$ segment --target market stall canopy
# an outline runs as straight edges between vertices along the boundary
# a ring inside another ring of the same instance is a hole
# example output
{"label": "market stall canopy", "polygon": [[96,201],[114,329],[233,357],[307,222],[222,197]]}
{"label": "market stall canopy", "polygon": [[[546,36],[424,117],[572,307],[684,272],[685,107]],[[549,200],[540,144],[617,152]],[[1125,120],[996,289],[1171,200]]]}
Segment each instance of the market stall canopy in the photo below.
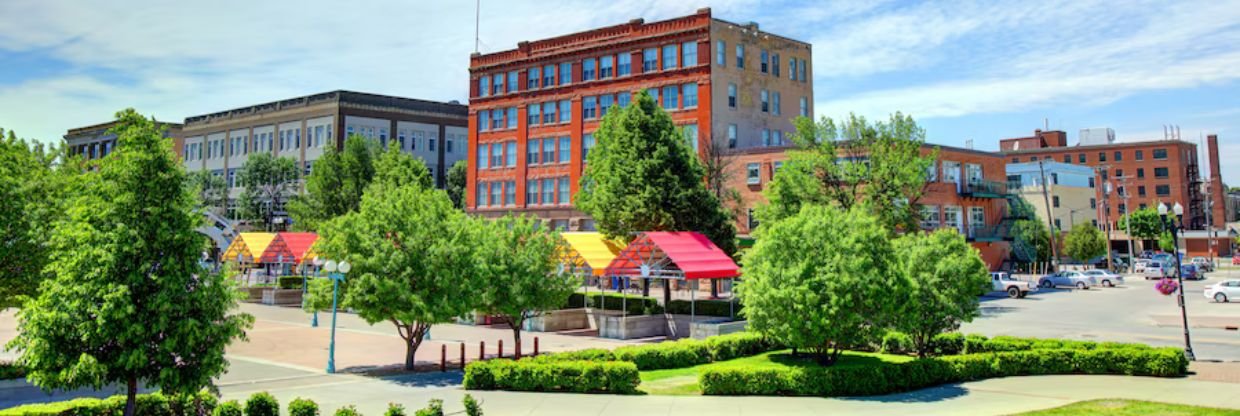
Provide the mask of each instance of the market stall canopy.
{"label": "market stall canopy", "polygon": [[583,274],[590,274],[596,276],[604,275],[607,267],[622,249],[622,245],[608,239],[599,232],[565,232],[560,234],[566,245],[561,255],[563,263],[583,272]]}
{"label": "market stall canopy", "polygon": [[229,246],[222,257],[224,261],[233,262],[238,260],[240,256],[240,262],[247,263],[253,263],[261,259],[262,255],[269,245],[277,236],[273,233],[250,232],[252,233],[241,233]]}
{"label": "market stall canopy", "polygon": [[275,237],[261,255],[261,263],[270,263],[300,264],[307,258],[307,254],[313,245],[317,240],[317,234],[305,232],[278,232]]}
{"label": "market stall canopy", "polygon": [[607,275],[644,278],[685,279],[732,278],[739,276],[739,268],[733,259],[701,233],[695,232],[644,232],[620,252],[607,268]]}

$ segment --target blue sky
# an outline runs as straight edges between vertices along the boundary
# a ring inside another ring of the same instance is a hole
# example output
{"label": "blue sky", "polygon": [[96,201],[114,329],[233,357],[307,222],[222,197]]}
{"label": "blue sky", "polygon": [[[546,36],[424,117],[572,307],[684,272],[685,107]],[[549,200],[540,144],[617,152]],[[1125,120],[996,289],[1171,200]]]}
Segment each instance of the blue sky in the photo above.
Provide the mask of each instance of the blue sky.
{"label": "blue sky", "polygon": [[[931,142],[960,146],[971,139],[975,148],[994,151],[1000,138],[1028,135],[1044,124],[1067,131],[1074,144],[1079,128],[1114,127],[1120,141],[1161,139],[1163,124],[1180,125],[1183,139],[1196,141],[1203,134],[1219,133],[1225,181],[1240,187],[1240,4],[1240,0],[1202,1],[945,1],[941,2],[720,0],[715,2],[563,0],[482,0],[480,35],[483,53],[514,48],[518,41],[542,38],[643,17],[650,21],[691,13],[698,7],[710,6],[717,17],[737,22],[757,21],[764,30],[812,42],[816,114],[837,117],[852,112],[879,118],[897,110],[914,115],[926,128]],[[116,110],[129,107],[169,120],[322,91],[345,89],[430,99],[466,101],[468,56],[474,46],[474,1],[369,1],[350,4],[323,0],[264,2],[229,0],[209,2],[4,0],[0,10],[0,126],[43,141],[58,140],[67,128],[107,121]]]}

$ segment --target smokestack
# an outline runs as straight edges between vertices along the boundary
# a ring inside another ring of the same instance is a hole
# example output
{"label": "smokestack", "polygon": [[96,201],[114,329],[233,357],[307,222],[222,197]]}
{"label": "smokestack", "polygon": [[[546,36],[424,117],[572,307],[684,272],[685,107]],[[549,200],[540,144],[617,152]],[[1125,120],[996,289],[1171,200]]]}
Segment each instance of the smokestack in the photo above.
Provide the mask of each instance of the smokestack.
{"label": "smokestack", "polygon": [[1220,229],[1225,228],[1226,219],[1226,204],[1225,199],[1226,189],[1223,189],[1223,184],[1221,176],[1217,134],[1212,134],[1207,136],[1207,154],[1210,171],[1210,181],[1209,194],[1205,196],[1212,201],[1211,214],[1211,221],[1214,228]]}

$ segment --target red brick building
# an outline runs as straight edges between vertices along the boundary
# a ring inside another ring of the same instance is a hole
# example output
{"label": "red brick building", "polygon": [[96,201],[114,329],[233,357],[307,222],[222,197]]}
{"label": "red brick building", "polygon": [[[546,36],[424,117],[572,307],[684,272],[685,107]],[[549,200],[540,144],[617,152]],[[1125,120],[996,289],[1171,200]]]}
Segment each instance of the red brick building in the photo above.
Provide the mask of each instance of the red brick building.
{"label": "red brick building", "polygon": [[758,30],[756,22],[742,25],[713,18],[709,9],[699,9],[695,14],[658,22],[636,21],[543,40],[519,43],[517,49],[471,56],[469,138],[466,208],[469,212],[491,216],[513,211],[531,213],[550,220],[554,226],[574,230],[593,229],[592,221],[572,205],[587,153],[594,144],[593,132],[610,107],[627,105],[640,91],[649,91],[683,130],[690,143],[702,154],[709,145],[737,149],[782,145],[794,130],[793,118],[812,114],[811,45]]}
{"label": "red brick building", "polygon": [[[1011,245],[1005,240],[1007,213],[1006,162],[1000,154],[953,147],[929,145],[923,145],[922,154],[927,154],[937,148],[939,153],[922,198],[916,202],[922,206],[922,229],[956,228],[978,249],[983,259],[991,269],[998,269],[1008,257]],[[753,216],[755,207],[766,202],[762,192],[787,158],[787,148],[758,148],[734,151],[730,156],[729,186],[740,191],[742,200],[737,225],[738,235],[748,235],[758,223]]]}

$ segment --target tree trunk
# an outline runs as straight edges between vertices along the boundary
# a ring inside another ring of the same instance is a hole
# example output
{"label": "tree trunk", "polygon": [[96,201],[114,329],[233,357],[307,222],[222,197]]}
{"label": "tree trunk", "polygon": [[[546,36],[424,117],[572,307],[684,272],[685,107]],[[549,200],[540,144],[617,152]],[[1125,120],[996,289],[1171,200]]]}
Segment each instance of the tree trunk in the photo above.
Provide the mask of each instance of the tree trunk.
{"label": "tree trunk", "polygon": [[137,376],[130,376],[127,382],[127,398],[124,412],[124,416],[134,416],[136,412]]}
{"label": "tree trunk", "polygon": [[514,336],[514,358],[519,360],[522,356],[521,324],[520,322],[517,322],[511,318],[509,320],[511,329],[512,329]]}
{"label": "tree trunk", "polygon": [[671,300],[671,296],[670,281],[664,281],[664,309],[670,304]]}
{"label": "tree trunk", "polygon": [[642,296],[647,297],[649,296],[649,288],[651,280],[650,278],[644,278],[643,281]]}
{"label": "tree trunk", "polygon": [[429,325],[424,324],[417,324],[403,325],[403,331],[399,331],[406,342],[406,352],[404,368],[407,371],[414,371],[416,362],[416,352],[422,342],[425,332],[429,329]]}

